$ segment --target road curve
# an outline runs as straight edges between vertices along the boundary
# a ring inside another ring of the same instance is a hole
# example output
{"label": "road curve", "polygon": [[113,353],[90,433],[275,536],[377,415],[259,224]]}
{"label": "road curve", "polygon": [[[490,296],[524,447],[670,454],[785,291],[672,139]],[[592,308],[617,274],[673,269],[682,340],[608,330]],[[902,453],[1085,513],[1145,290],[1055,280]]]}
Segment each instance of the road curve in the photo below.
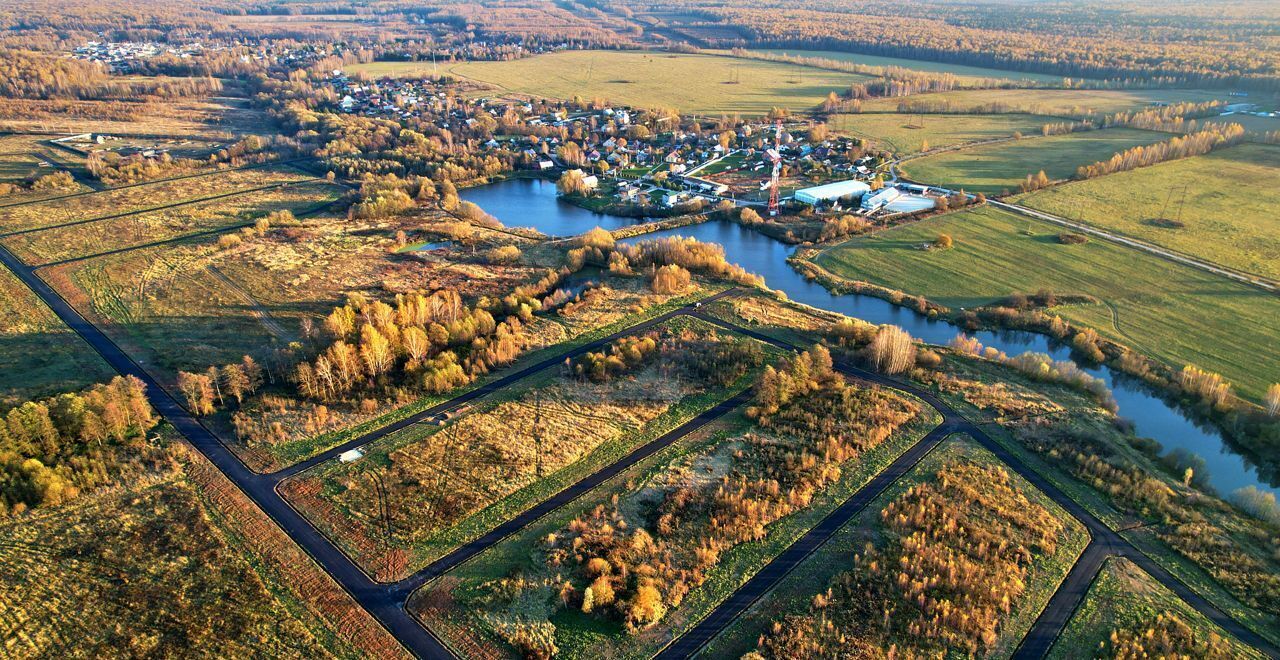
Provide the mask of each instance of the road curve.
{"label": "road curve", "polygon": [[[1091,542],[1021,643],[1019,657],[1041,657],[1037,650],[1050,648],[1086,593],[1096,573],[1090,565],[1108,556],[1122,556],[1128,558],[1198,611],[1233,636],[1273,658],[1280,658],[1280,648],[1233,618],[1193,590],[1097,518],[1046,478],[988,435],[984,430],[961,415],[934,393],[915,385],[857,367],[837,360],[834,368],[849,377],[899,391],[923,399],[943,415],[946,432],[967,434],[1025,480],[1038,489],[1084,526],[1091,536]],[[790,571],[797,556],[789,548],[761,570],[761,582],[751,587],[743,597],[734,592],[685,636],[695,636],[688,644],[677,638],[661,653],[664,658],[690,657],[699,651],[760,596],[756,593],[764,584],[775,585]],[[802,350],[798,346],[738,325],[695,311],[692,316],[787,350]],[[816,539],[807,534],[795,544],[812,544]],[[816,545],[821,545],[835,530],[830,530]],[[813,550],[803,547],[796,551],[807,554]],[[927,440],[922,439],[910,452]],[[751,579],[739,591],[751,584]]]}

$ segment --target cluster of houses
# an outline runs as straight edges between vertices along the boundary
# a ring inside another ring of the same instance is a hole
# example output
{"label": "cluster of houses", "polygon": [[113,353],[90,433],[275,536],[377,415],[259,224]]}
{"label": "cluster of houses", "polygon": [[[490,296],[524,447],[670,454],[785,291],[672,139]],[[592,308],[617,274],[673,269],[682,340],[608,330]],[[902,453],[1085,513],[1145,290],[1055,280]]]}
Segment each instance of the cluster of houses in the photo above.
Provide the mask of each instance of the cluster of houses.
{"label": "cluster of houses", "polygon": [[150,42],[105,42],[91,41],[72,50],[72,58],[102,63],[115,73],[130,71],[138,61],[149,59],[161,55],[170,55],[183,59],[188,59],[205,52],[205,47],[199,43],[175,45]]}

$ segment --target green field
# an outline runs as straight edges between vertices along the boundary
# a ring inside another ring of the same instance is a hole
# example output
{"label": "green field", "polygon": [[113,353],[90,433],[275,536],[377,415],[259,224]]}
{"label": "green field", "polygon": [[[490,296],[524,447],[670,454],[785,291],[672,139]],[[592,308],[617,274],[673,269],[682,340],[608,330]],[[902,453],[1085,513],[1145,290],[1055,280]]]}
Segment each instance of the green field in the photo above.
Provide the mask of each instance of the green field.
{"label": "green field", "polygon": [[[1245,272],[1280,280],[1280,154],[1280,146],[1245,144],[1205,155],[1054,187],[1018,196],[1017,203],[1070,219],[1077,220]],[[1183,222],[1185,227],[1161,226],[1159,219]]]}
{"label": "green field", "polygon": [[[1258,399],[1269,384],[1280,380],[1280,301],[1259,289],[1097,239],[1078,246],[1058,243],[1059,227],[989,208],[984,208],[937,217],[846,242],[821,253],[816,262],[838,275],[915,293],[952,308],[971,308],[995,302],[1013,293],[1047,289],[1059,294],[1088,294],[1101,300],[1103,304],[1063,306],[1053,311],[1071,322],[1082,324],[1177,368],[1189,362],[1222,374],[1245,395]],[[954,237],[955,247],[949,250],[919,250],[919,245],[933,241],[942,232]]]}
{"label": "green field", "polygon": [[1019,183],[1028,175],[1043,170],[1051,180],[1065,179],[1074,175],[1078,167],[1110,158],[1114,154],[1133,146],[1149,144],[1169,139],[1170,135],[1156,132],[1117,128],[1082,132],[1058,136],[1030,138],[1018,141],[979,146],[971,149],[923,157],[903,164],[901,168],[904,175],[918,182],[964,189],[970,192],[982,192],[989,195],[1017,191]]}
{"label": "green field", "polygon": [[904,155],[920,152],[923,143],[927,142],[931,150],[969,143],[1009,137],[1018,132],[1024,135],[1037,135],[1044,124],[1056,121],[1055,119],[1022,114],[980,115],[918,115],[874,113],[870,114],[842,114],[831,117],[828,122],[832,129],[860,138],[873,140],[882,147]]}
{"label": "green field", "polygon": [[[843,93],[852,84],[869,79],[864,76],[793,65],[722,56],[633,51],[566,51],[511,61],[481,61],[452,64],[443,69],[446,73],[487,83],[506,91],[554,98],[603,98],[629,106],[674,108],[685,113],[721,113],[765,114],[775,106],[798,111],[810,109],[823,101],[829,92]],[[431,63],[378,63],[349,66],[348,71],[362,71],[375,75],[401,75],[430,72]]]}
{"label": "green field", "polygon": [[1107,560],[1081,605],[1071,619],[1047,657],[1052,660],[1063,660],[1080,657],[1086,649],[1100,650],[1115,629],[1140,631],[1150,626],[1157,616],[1173,614],[1191,627],[1197,640],[1212,634],[1220,636],[1235,658],[1264,658],[1256,649],[1240,643],[1156,581],[1127,559],[1112,558]]}
{"label": "green field", "polygon": [[1064,116],[1080,116],[1093,113],[1106,114],[1137,109],[1156,103],[1173,103],[1183,101],[1199,102],[1225,98],[1225,94],[1194,90],[1174,90],[1152,89],[1139,90],[1037,89],[998,89],[994,90],[962,90],[916,95],[905,98],[882,98],[865,101],[862,106],[863,111],[897,111],[900,102],[951,103],[963,108],[999,103],[1033,114]]}
{"label": "green field", "polygon": [[[946,439],[909,472],[891,485],[862,511],[837,531],[835,535],[797,566],[775,587],[747,610],[698,654],[699,658],[741,657],[757,647],[757,640],[770,629],[771,625],[789,615],[811,615],[810,605],[815,594],[823,592],[832,579],[855,566],[854,556],[867,545],[887,536],[879,513],[913,485],[934,480],[936,472],[945,466],[965,462],[987,467],[1004,467],[996,457],[961,434]],[[1048,498],[1010,470],[1010,484],[1032,503],[1044,507],[1064,524],[1054,554],[1038,557],[1031,563],[1025,591],[1002,622],[999,635],[989,655],[993,657],[1006,657],[1012,653],[1089,541],[1087,530]]]}
{"label": "green field", "polygon": [[936,73],[950,73],[967,81],[991,79],[1027,80],[1049,84],[1062,84],[1062,77],[1045,74],[1030,73],[946,63],[823,50],[753,49],[752,52],[799,57],[808,57],[830,59],[866,66],[879,67],[900,67],[917,71]]}
{"label": "green field", "polygon": [[84,341],[57,318],[49,308],[8,269],[0,267],[0,409],[27,399],[80,389],[96,382],[108,380],[114,373]]}

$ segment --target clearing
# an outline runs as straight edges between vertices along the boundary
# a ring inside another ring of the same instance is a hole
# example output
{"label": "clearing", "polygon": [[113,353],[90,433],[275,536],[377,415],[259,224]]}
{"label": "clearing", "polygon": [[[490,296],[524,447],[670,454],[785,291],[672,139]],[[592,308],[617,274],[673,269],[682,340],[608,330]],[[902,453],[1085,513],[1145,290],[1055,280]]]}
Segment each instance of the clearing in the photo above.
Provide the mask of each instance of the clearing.
{"label": "clearing", "polygon": [[863,111],[899,111],[901,104],[923,104],[937,108],[945,107],[951,112],[963,113],[973,108],[999,104],[1011,110],[1033,114],[1066,117],[1081,117],[1094,114],[1107,114],[1138,109],[1155,104],[1168,104],[1182,102],[1201,102],[1227,98],[1225,93],[1194,90],[1176,90],[1150,89],[1138,90],[993,89],[989,90],[962,90],[915,95],[908,97],[886,97],[864,101],[862,107]]}
{"label": "clearing", "polygon": [[[818,255],[816,263],[845,278],[870,282],[921,296],[955,309],[993,304],[1016,292],[1033,293],[1044,288],[1059,295],[1084,294],[1101,300],[1100,304],[1058,306],[1051,311],[1070,321],[1096,329],[1101,334],[1179,369],[1189,363],[1224,375],[1246,396],[1258,399],[1270,383],[1280,381],[1280,331],[1274,320],[1280,317],[1280,301],[1259,289],[1098,239],[1074,246],[1059,243],[1060,227],[990,208],[981,208],[942,216],[847,241]],[[919,246],[933,242],[939,234],[949,234],[955,242],[951,250],[923,250]]]}
{"label": "clearing", "polygon": [[753,49],[748,52],[797,57],[819,58],[836,60],[853,64],[872,67],[898,67],[923,72],[953,74],[966,83],[974,83],[993,79],[1031,81],[1048,84],[1059,85],[1063,82],[1063,77],[1046,74],[1030,73],[946,63],[825,50]]}
{"label": "clearing", "polygon": [[1023,114],[953,115],[928,114],[918,115],[884,113],[834,115],[827,121],[833,130],[875,142],[881,147],[903,155],[919,153],[924,141],[934,150],[963,144],[1011,137],[1016,133],[1027,135],[1038,134],[1044,124],[1055,122],[1052,118]]}
{"label": "clearing", "polygon": [[8,268],[0,267],[0,408],[6,408],[19,402],[57,393],[78,390],[96,382],[108,380],[114,373],[88,345],[68,327],[29,289]]}
{"label": "clearing", "polygon": [[1280,178],[1280,146],[1245,144],[1203,155],[1027,193],[1013,198],[1016,203],[1066,218],[1090,224],[1233,269],[1280,280]]}
{"label": "clearing", "polygon": [[1123,128],[1112,128],[1046,137],[1035,137],[1009,142],[977,146],[973,148],[914,159],[901,165],[902,174],[910,179],[931,185],[943,186],[991,195],[1017,191],[1020,182],[1029,174],[1044,170],[1051,181],[1073,177],[1078,167],[1110,158],[1114,154],[1134,146],[1150,144],[1170,139],[1172,134]]}
{"label": "clearing", "polygon": [[[510,61],[477,61],[449,65],[443,72],[496,86],[505,91],[554,98],[604,98],[612,102],[637,107],[675,108],[683,113],[738,113],[761,116],[776,106],[802,112],[818,105],[833,91],[840,93],[869,77],[803,66],[721,56],[637,51],[565,51]],[[431,63],[375,63],[348,67],[348,71],[364,71],[373,75],[402,75],[430,72]]]}

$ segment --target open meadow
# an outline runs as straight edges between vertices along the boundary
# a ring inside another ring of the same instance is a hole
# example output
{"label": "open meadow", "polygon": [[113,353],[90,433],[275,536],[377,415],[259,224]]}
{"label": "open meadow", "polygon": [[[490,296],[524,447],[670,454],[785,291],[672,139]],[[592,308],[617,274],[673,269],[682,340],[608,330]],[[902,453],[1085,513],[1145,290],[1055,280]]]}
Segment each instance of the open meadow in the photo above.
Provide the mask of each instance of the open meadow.
{"label": "open meadow", "polygon": [[772,49],[752,49],[747,52],[806,58],[818,58],[835,60],[868,67],[899,68],[928,73],[949,73],[955,75],[964,83],[970,84],[982,81],[994,80],[1030,81],[1047,85],[1060,85],[1063,80],[1060,76],[972,66],[951,63],[862,54],[839,51],[817,50]]}
{"label": "open meadow", "polygon": [[[830,92],[843,93],[853,84],[869,79],[864,76],[802,66],[722,56],[638,51],[566,51],[511,61],[457,63],[440,68],[445,73],[490,84],[502,91],[556,98],[600,98],[631,106],[671,108],[690,114],[741,113],[745,115],[762,115],[777,107],[803,112],[820,104]],[[375,76],[431,72],[431,63],[412,63],[375,63],[348,67],[348,71],[363,71]]]}
{"label": "open meadow", "polygon": [[455,646],[498,658],[556,648],[562,657],[646,658],[695,624],[725,598],[937,424],[938,418],[919,402],[876,388],[866,388],[815,369],[820,386],[770,414],[756,415],[748,407],[675,442],[670,448],[632,467],[582,497],[422,588],[410,605]]}
{"label": "open meadow", "polygon": [[[757,342],[714,331],[703,323],[678,318],[642,335],[621,339],[599,354],[602,365],[607,352],[618,357],[617,363],[595,373],[592,354],[578,359],[568,371],[586,370],[580,376],[553,367],[466,407],[443,424],[416,424],[365,448],[366,456],[352,463],[327,463],[290,480],[281,489],[302,512],[368,571],[385,579],[398,579],[554,493],[729,397],[765,358]],[[708,368],[711,364],[725,367],[715,373]]]}
{"label": "open meadow", "polygon": [[924,114],[867,113],[863,114],[841,114],[830,117],[828,123],[833,130],[870,141],[879,147],[904,155],[919,153],[925,144],[932,150],[972,143],[1011,137],[1017,133],[1024,135],[1037,135],[1044,124],[1056,121],[1050,118],[1018,114],[956,115]]}
{"label": "open meadow", "polygon": [[113,372],[83,340],[68,327],[8,269],[0,267],[0,408],[31,399],[60,392],[77,390],[108,378]]}
{"label": "open meadow", "polygon": [[[1092,295],[1099,303],[1064,305],[1049,310],[1071,322],[1080,324],[1180,370],[1187,363],[1222,374],[1247,397],[1259,400],[1269,384],[1280,380],[1280,329],[1273,320],[1280,317],[1280,304],[1275,297],[1253,287],[1098,239],[1072,246],[1059,242],[1060,227],[988,207],[951,214],[849,240],[819,254],[816,263],[841,277],[868,282],[922,296],[954,309],[996,304],[1015,293],[1031,294],[1043,289],[1058,295]],[[952,249],[920,249],[944,233],[955,241]]]}
{"label": "open meadow", "polygon": [[1016,141],[977,146],[971,149],[924,156],[902,164],[900,168],[904,176],[918,182],[991,195],[1017,191],[1020,182],[1029,174],[1033,175],[1043,170],[1051,181],[1074,176],[1078,167],[1106,159],[1133,146],[1151,144],[1169,139],[1169,134],[1123,128],[1111,128],[1047,137],[1031,137]]}
{"label": "open meadow", "polygon": [[1106,90],[1083,89],[992,89],[988,90],[960,90],[913,95],[909,97],[886,97],[864,101],[862,107],[865,112],[898,112],[901,104],[921,104],[937,107],[947,107],[949,112],[963,113],[970,109],[998,104],[1010,110],[1039,115],[1075,118],[1135,110],[1157,104],[1169,104],[1181,102],[1202,102],[1229,98],[1225,92],[1167,89]]}
{"label": "open meadow", "polygon": [[1261,659],[1263,655],[1229,635],[1127,559],[1111,558],[1106,561],[1080,607],[1074,614],[1047,657],[1051,660],[1063,660],[1078,657],[1083,649],[1092,649],[1094,654],[1112,656],[1123,650],[1167,651],[1174,649],[1194,651],[1197,657],[1214,658]]}
{"label": "open meadow", "polygon": [[103,218],[185,204],[210,197],[286,183],[300,183],[315,177],[286,166],[264,166],[222,172],[216,171],[204,175],[150,183],[20,205],[6,205],[0,201],[0,235]]}
{"label": "open meadow", "polygon": [[1009,657],[1090,540],[1083,526],[1045,496],[965,436],[952,436],[892,485],[713,640],[698,657],[738,657],[757,649],[768,657],[786,656],[786,649],[803,649],[814,656],[829,657],[838,649],[871,651],[895,646],[901,652],[929,655],[945,649],[961,648],[984,657]]}
{"label": "open meadow", "polygon": [[46,264],[98,256],[164,241],[252,226],[257,220],[275,212],[288,211],[297,216],[309,214],[323,208],[339,198],[343,189],[326,181],[313,179],[294,183],[285,183],[216,200],[124,215],[120,217],[79,222],[74,220],[37,231],[9,235],[1,239],[8,248],[29,264]]}
{"label": "open meadow", "polygon": [[1211,153],[1093,179],[1056,186],[1014,197],[1016,203],[1055,215],[1090,224],[1230,268],[1276,280],[1280,278],[1280,182],[1280,146],[1245,144]]}

